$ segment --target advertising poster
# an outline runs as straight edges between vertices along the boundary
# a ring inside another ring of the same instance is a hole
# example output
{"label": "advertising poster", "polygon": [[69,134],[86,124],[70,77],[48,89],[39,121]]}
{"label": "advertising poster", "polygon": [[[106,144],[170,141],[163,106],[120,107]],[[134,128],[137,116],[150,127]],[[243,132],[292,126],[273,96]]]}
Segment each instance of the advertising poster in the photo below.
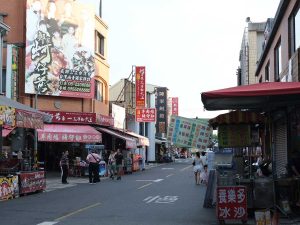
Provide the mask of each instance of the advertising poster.
{"label": "advertising poster", "polygon": [[0,105],[0,124],[9,126],[14,127],[16,122],[16,112],[15,108],[9,107],[10,106]]}
{"label": "advertising poster", "polygon": [[22,173],[19,175],[20,179],[20,194],[29,193],[34,192],[40,190],[45,190],[46,188],[46,181],[44,171],[40,171],[36,172]]}
{"label": "advertising poster", "polygon": [[95,29],[94,20],[95,10],[93,5],[76,1],[62,0],[55,0],[51,1],[45,0],[27,0],[26,17],[26,39],[25,80],[25,93],[32,94],[72,97],[85,98],[92,98],[94,93],[93,79],[95,70],[94,53],[94,35]]}
{"label": "advertising poster", "polygon": [[18,180],[17,176],[12,176],[14,177],[1,177],[0,180],[0,200],[7,200],[12,198],[18,195]]}
{"label": "advertising poster", "polygon": [[207,120],[201,119],[193,119],[176,116],[172,115],[168,129],[167,140],[171,143],[177,146],[186,147],[196,148],[201,150],[205,150],[210,142],[210,139],[212,135],[212,128],[208,124]]}
{"label": "advertising poster", "polygon": [[136,90],[136,108],[141,107],[143,107],[143,109],[146,105],[146,76],[145,67],[136,67],[136,86],[135,84]]}
{"label": "advertising poster", "polygon": [[219,147],[244,147],[251,146],[250,126],[248,125],[240,124],[242,125],[220,125],[218,128],[218,139]]}

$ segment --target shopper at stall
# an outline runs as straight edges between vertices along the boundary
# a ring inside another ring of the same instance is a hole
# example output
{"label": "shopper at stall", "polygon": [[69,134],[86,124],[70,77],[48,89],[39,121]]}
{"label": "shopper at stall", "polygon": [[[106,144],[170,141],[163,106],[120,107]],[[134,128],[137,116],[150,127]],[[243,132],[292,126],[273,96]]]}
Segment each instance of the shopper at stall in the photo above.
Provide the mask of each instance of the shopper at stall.
{"label": "shopper at stall", "polygon": [[63,185],[64,184],[68,184],[67,180],[69,169],[69,161],[68,156],[69,154],[67,150],[65,152],[64,151],[60,160],[61,173],[62,173],[61,177]]}
{"label": "shopper at stall", "polygon": [[200,153],[198,152],[196,152],[196,155],[193,161],[193,163],[194,169],[193,167],[195,177],[195,181],[196,185],[199,185],[200,183],[200,176],[202,169],[203,171],[203,166],[204,166],[202,161],[200,157]]}
{"label": "shopper at stall", "polygon": [[99,163],[101,159],[99,154],[97,154],[95,150],[93,150],[88,154],[86,159],[89,165],[88,172],[89,170],[89,183],[91,184],[95,184],[96,182],[100,182],[99,171]]}
{"label": "shopper at stall", "polygon": [[110,176],[111,180],[112,178],[113,180],[116,173],[116,165],[115,154],[116,154],[114,150],[112,150],[109,156],[108,161]]}
{"label": "shopper at stall", "polygon": [[123,169],[123,156],[120,149],[117,149],[117,152],[115,156],[116,163],[117,173],[117,180],[121,180],[121,176]]}

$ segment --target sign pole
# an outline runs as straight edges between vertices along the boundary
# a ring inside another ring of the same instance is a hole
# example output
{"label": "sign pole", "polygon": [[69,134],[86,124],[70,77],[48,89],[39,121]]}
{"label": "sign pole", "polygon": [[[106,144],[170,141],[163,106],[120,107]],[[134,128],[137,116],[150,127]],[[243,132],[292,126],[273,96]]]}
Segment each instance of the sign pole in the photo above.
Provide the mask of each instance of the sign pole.
{"label": "sign pole", "polygon": [[[38,141],[37,130],[35,127],[34,132],[34,168],[38,169],[37,154],[37,149]],[[35,97],[35,101],[34,108],[37,109],[38,92],[36,90]]]}

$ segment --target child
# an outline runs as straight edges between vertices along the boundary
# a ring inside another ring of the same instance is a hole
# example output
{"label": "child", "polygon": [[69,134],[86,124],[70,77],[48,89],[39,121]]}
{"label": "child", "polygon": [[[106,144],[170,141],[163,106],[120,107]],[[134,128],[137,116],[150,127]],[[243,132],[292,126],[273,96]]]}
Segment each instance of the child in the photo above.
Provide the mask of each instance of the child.
{"label": "child", "polygon": [[204,170],[201,174],[201,183],[205,184],[207,187],[208,183],[209,174],[208,171],[208,166],[206,165],[204,165]]}

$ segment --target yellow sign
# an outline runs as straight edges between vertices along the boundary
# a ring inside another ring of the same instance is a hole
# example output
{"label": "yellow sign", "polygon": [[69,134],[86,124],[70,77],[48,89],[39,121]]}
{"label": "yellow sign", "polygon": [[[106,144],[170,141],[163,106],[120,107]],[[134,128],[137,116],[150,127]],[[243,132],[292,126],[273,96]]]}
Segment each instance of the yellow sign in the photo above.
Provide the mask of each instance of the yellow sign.
{"label": "yellow sign", "polygon": [[14,127],[16,122],[15,110],[16,109],[8,106],[0,105],[0,124],[2,125],[6,125]]}

